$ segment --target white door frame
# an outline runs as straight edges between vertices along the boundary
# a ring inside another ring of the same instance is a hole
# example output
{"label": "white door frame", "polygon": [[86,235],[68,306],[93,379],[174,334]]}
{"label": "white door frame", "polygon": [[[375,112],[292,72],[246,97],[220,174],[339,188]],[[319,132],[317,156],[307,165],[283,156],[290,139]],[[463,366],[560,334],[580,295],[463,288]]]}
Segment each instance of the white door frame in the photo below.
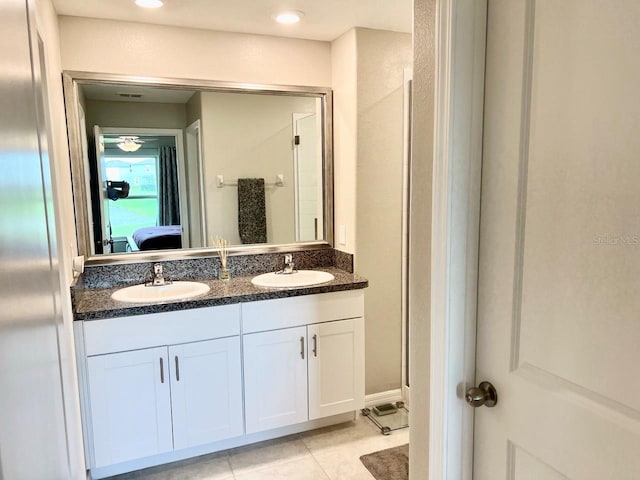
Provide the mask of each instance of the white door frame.
{"label": "white door frame", "polygon": [[401,272],[401,319],[402,323],[401,374],[401,397],[407,407],[410,408],[410,389],[408,356],[410,332],[408,320],[409,270],[409,238],[410,174],[411,142],[411,115],[412,93],[413,67],[405,67],[403,74],[403,162],[402,185],[402,223]]}
{"label": "white door frame", "polygon": [[[201,233],[200,237],[201,247],[208,247],[206,211],[206,194],[204,182],[205,174],[205,167],[203,159],[203,144],[201,132],[201,120],[199,119],[190,124],[185,130],[186,144],[186,151],[187,155],[184,162],[185,175],[182,176],[186,179],[187,162],[194,154],[197,158],[196,167],[198,170],[198,177],[199,203],[198,207],[200,211],[199,219],[201,223],[200,228]],[[188,197],[188,188],[185,193]],[[191,178],[188,182],[192,183]]]}
{"label": "white door frame", "polygon": [[431,338],[429,448],[429,480],[471,479],[473,456],[473,409],[465,405],[463,392],[475,382],[475,340],[482,144],[485,42],[486,38],[486,0],[438,0],[436,10],[435,48],[436,56],[432,227],[431,274]]}
{"label": "white door frame", "polygon": [[93,125],[94,145],[94,151],[96,158],[96,176],[98,195],[98,208],[100,224],[100,237],[99,242],[101,246],[103,254],[113,254],[113,240],[111,232],[111,224],[109,216],[109,210],[104,203],[108,201],[107,194],[107,178],[104,178],[103,168],[107,168],[103,165],[104,149],[103,136],[104,130],[98,125]]}

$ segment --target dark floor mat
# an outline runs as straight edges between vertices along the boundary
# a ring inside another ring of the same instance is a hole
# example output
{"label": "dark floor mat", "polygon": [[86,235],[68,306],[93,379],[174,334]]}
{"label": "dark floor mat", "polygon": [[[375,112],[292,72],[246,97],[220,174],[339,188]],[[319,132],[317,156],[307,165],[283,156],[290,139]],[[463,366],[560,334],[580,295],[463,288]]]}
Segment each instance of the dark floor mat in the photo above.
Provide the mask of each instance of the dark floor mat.
{"label": "dark floor mat", "polygon": [[383,450],[362,456],[361,455],[360,459],[364,465],[377,480],[408,480],[408,466],[409,444]]}

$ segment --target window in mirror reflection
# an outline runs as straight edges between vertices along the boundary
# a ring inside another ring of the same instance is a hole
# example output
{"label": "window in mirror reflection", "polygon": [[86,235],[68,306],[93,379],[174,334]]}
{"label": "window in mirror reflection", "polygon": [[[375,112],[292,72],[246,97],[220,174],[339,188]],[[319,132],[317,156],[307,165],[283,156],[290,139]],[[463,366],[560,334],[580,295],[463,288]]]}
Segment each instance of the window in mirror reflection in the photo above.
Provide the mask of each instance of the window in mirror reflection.
{"label": "window in mirror reflection", "polygon": [[113,237],[128,237],[136,230],[143,227],[157,226],[159,222],[157,166],[158,159],[157,155],[151,156],[142,156],[123,153],[105,156],[107,178],[112,181],[127,182],[130,186],[130,192],[128,196],[109,203],[109,215],[112,232]]}

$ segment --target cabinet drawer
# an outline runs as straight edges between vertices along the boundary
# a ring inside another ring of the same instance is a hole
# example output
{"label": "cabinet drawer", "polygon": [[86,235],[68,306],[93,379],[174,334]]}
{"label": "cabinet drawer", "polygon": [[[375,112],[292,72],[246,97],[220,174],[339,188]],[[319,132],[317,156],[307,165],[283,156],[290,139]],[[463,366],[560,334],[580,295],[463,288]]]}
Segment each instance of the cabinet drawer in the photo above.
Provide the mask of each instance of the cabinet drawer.
{"label": "cabinet drawer", "polygon": [[364,316],[364,290],[350,290],[350,291],[326,293],[321,294],[270,300],[246,303],[242,304],[242,311],[243,333],[249,333],[286,328],[337,320],[360,317]]}
{"label": "cabinet drawer", "polygon": [[222,306],[126,317],[88,321],[84,322],[84,342],[87,356],[166,345],[185,343],[195,341],[239,335],[240,331],[240,304]]}

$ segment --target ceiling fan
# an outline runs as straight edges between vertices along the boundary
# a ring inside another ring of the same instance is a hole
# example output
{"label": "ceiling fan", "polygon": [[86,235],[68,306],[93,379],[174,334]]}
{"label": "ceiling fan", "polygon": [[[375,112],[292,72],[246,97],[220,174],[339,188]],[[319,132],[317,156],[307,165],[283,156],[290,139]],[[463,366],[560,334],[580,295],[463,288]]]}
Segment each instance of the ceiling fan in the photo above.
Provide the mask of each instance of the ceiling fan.
{"label": "ceiling fan", "polygon": [[103,139],[104,143],[115,143],[117,147],[126,152],[134,152],[141,148],[142,145],[146,142],[150,142],[157,141],[157,138],[149,138],[145,137],[145,140],[141,140],[139,136],[129,135],[125,135],[121,136],[112,138],[106,137]]}

